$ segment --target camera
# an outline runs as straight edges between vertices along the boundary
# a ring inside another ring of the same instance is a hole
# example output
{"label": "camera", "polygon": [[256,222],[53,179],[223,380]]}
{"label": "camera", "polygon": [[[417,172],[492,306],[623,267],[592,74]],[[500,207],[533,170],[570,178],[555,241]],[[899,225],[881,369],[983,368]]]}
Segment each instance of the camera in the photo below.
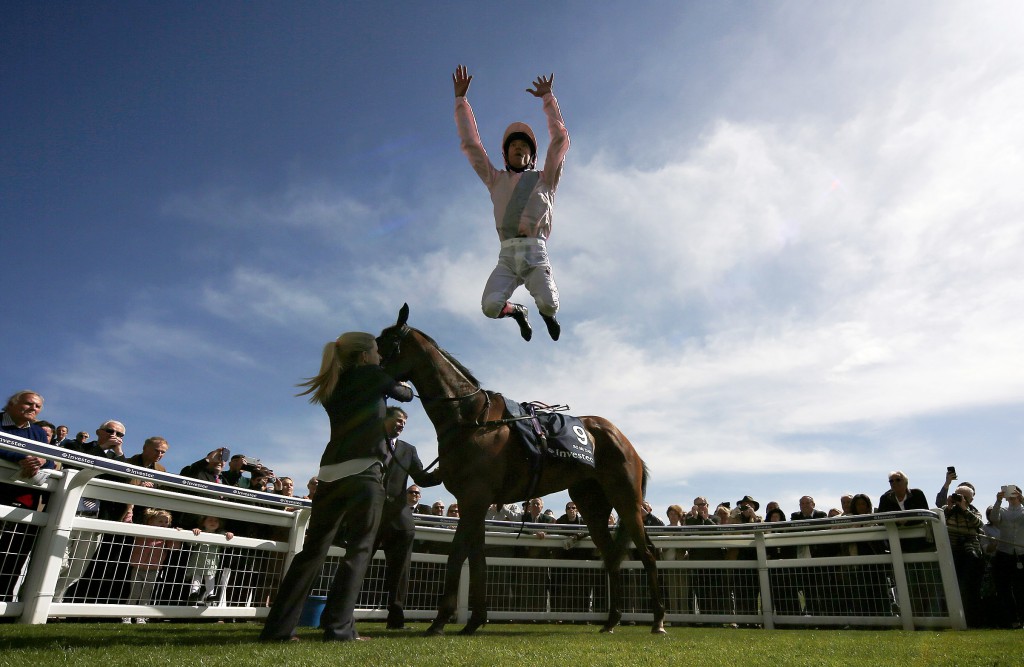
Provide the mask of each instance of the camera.
{"label": "camera", "polygon": [[262,476],[273,476],[273,471],[262,464],[260,460],[258,459],[251,461],[246,458],[241,467],[243,471]]}
{"label": "camera", "polygon": [[963,498],[962,494],[954,492],[949,496],[953,503],[958,504],[963,500]]}
{"label": "camera", "polygon": [[955,479],[957,475],[956,471],[955,466],[948,466],[947,469],[947,474],[952,474],[954,478]]}

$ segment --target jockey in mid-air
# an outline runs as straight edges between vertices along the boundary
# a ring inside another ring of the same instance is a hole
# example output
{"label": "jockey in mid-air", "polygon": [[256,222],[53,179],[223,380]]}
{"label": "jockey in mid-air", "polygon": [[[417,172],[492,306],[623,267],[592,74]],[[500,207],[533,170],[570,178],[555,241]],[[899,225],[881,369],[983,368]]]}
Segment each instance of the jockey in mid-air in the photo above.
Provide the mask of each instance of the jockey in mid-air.
{"label": "jockey in mid-air", "polygon": [[569,137],[552,90],[553,76],[539,76],[527,92],[542,100],[549,130],[550,140],[542,171],[536,171],[537,141],[532,129],[524,123],[512,123],[505,131],[502,147],[506,170],[498,170],[492,164],[483,146],[472,110],[466,97],[472,78],[464,65],[459,65],[453,76],[455,99],[455,118],[462,149],[473,168],[489,190],[493,206],[496,228],[501,244],[498,261],[484,288],[481,305],[485,316],[492,318],[511,317],[518,323],[522,337],[528,342],[533,335],[526,306],[507,301],[518,286],[525,285],[535,301],[552,339],[558,341],[561,328],[556,318],[559,303],[545,242],[551,233],[554,195],[559,181],[565,155],[569,147]]}

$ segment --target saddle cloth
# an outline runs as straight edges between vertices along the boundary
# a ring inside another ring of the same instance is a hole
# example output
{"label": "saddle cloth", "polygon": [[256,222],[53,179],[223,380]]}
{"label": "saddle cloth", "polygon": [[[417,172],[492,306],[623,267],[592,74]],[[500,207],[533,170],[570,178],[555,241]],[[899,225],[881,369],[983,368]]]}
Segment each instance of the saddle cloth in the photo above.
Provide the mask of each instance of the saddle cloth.
{"label": "saddle cloth", "polygon": [[532,413],[535,419],[526,418],[511,422],[510,426],[516,429],[523,441],[531,452],[540,452],[537,435],[534,426],[534,419],[543,430],[546,436],[548,456],[559,459],[570,459],[593,468],[595,466],[593,445],[579,418],[555,412],[541,412],[534,414],[532,406],[527,403],[518,403],[503,396],[508,414],[514,418],[529,417]]}

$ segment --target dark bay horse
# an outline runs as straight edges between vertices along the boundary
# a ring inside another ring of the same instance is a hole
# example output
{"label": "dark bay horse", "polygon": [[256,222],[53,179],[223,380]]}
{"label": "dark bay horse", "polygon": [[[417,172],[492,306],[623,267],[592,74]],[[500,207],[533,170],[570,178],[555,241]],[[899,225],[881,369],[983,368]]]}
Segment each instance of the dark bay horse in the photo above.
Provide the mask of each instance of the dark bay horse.
{"label": "dark bay horse", "polygon": [[[460,571],[465,560],[469,558],[471,618],[460,634],[472,634],[486,622],[486,566],[484,552],[485,516],[489,506],[524,500],[531,491],[531,475],[520,436],[506,424],[485,424],[507,417],[501,395],[483,389],[472,373],[427,335],[407,325],[409,310],[404,304],[396,324],[384,330],[377,341],[384,368],[395,379],[411,382],[420,396],[422,404],[437,433],[440,464],[445,487],[457,498],[461,514],[448,558],[444,590],[436,617],[426,634],[440,634],[456,608]],[[643,525],[641,508],[647,477],[647,468],[627,438],[609,420],[593,416],[580,417],[594,448],[595,467],[547,458],[533,495],[541,496],[567,489],[588,527],[591,539],[601,552],[609,578],[610,612],[601,632],[611,632],[621,618],[620,566],[630,541],[636,546],[645,569],[654,612],[652,633],[664,633],[664,607],[661,601],[654,550]],[[613,507],[621,519],[614,538],[607,522]]]}

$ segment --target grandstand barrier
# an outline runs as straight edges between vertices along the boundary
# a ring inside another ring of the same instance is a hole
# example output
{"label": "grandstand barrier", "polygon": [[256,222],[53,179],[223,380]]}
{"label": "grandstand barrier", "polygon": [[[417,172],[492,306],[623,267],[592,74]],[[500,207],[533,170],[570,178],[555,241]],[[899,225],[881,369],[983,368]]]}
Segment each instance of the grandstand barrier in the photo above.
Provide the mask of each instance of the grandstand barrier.
{"label": "grandstand barrier", "polygon": [[[0,433],[0,448],[28,453],[63,463],[35,487],[50,493],[44,512],[0,505],[0,568],[14,584],[0,592],[0,617],[37,625],[55,619],[139,618],[158,619],[263,619],[290,558],[302,548],[310,501],[204,482],[118,463]],[[868,627],[965,629],[966,625],[942,511],[899,512],[794,522],[651,528],[649,534],[658,551],[663,597],[671,624],[739,624],[766,627]],[[607,613],[607,577],[583,526],[488,522],[486,535],[489,620],[603,623]],[[446,557],[457,519],[418,516],[406,613],[408,621],[432,621],[443,585]],[[238,529],[235,537],[95,519],[78,514],[81,498],[165,509],[177,515],[218,516],[256,531],[257,537]],[[628,559],[623,563],[623,622],[650,623],[651,617],[646,581],[640,561]],[[384,620],[387,614],[383,554],[373,557],[357,606],[357,619]],[[160,567],[143,596],[132,597],[131,550],[146,546],[146,540],[163,540]],[[333,546],[309,596],[324,597],[344,550]],[[463,567],[455,622],[468,620],[468,567]],[[188,598],[200,573],[208,586],[199,600]],[[17,468],[0,460],[0,478],[14,482]],[[130,484],[132,479],[152,481],[154,489]]]}

